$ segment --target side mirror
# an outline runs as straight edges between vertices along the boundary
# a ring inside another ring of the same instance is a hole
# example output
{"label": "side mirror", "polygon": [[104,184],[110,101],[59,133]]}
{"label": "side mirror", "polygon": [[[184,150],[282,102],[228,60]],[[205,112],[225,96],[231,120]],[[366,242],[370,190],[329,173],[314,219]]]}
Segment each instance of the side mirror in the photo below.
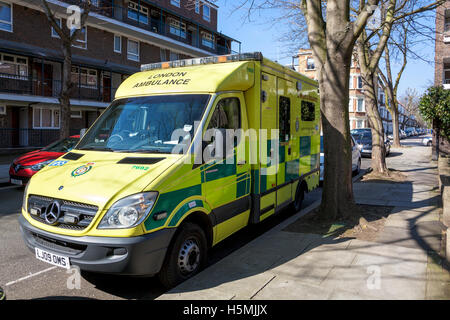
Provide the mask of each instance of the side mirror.
{"label": "side mirror", "polygon": [[80,130],[80,138],[82,138],[85,134],[87,130],[87,128],[84,128]]}

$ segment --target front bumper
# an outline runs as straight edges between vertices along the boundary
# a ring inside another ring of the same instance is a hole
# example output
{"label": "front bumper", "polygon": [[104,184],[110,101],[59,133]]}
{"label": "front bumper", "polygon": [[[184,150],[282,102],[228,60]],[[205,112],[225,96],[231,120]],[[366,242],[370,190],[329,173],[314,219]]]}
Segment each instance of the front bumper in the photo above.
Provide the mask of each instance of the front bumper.
{"label": "front bumper", "polygon": [[22,216],[19,216],[19,221],[21,232],[27,246],[34,253],[35,247],[58,254],[69,257],[71,265],[77,265],[82,270],[94,272],[118,274],[131,275],[142,275],[151,276],[157,274],[160,270],[163,263],[168,246],[175,232],[175,228],[164,229],[148,234],[136,237],[121,238],[117,237],[97,237],[87,236],[77,237],[61,235],[47,232],[33,226]]}

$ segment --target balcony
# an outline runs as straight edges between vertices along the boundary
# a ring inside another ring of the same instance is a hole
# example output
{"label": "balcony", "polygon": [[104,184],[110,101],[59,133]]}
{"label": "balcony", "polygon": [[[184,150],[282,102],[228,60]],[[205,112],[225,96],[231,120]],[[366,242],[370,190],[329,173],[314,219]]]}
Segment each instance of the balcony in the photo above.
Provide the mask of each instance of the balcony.
{"label": "balcony", "polygon": [[[129,8],[114,4],[109,1],[103,1],[99,0],[99,6],[90,8],[92,13],[101,15],[106,17],[126,24],[135,27],[172,39],[193,47],[215,54],[227,54],[232,53],[231,47],[231,39],[223,36],[193,21],[187,19],[183,19],[175,14],[168,11],[168,10],[151,6],[142,6],[138,8],[145,8],[146,14]],[[202,39],[201,35],[202,31],[214,35],[214,43],[213,47],[206,46],[202,44]],[[168,19],[173,19],[186,26],[182,29],[178,29],[179,33],[173,31]],[[67,0],[63,2],[71,4],[77,4],[81,1],[75,0]]]}
{"label": "balcony", "polygon": [[[52,79],[34,78],[30,76],[22,76],[0,73],[0,93],[5,93],[36,96],[58,98],[61,90],[61,81]],[[88,100],[100,102],[111,102],[117,88],[87,85],[75,84],[71,91],[71,99]]]}

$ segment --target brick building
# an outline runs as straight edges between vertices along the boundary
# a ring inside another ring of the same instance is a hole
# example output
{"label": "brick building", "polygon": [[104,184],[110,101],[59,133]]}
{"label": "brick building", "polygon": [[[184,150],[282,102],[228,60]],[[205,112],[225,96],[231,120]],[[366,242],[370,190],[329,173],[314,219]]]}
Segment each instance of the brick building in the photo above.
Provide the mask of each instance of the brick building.
{"label": "brick building", "polygon": [[[72,80],[76,84],[72,91],[71,108],[71,132],[78,133],[81,128],[89,127],[113,98],[117,88],[126,77],[138,71],[142,63],[147,63],[231,53],[231,44],[234,40],[217,32],[217,6],[205,0],[94,0],[86,25],[72,47]],[[0,148],[24,146],[42,146],[58,138],[60,117],[58,98],[61,86],[63,57],[61,51],[61,41],[50,25],[43,11],[41,0],[0,0]],[[59,23],[66,25],[67,7],[80,2],[72,0],[47,0]]]}
{"label": "brick building", "polygon": [[435,52],[435,70],[434,83],[436,86],[443,85],[445,89],[450,89],[450,1],[446,1],[443,5],[439,6],[436,10],[436,29]]}

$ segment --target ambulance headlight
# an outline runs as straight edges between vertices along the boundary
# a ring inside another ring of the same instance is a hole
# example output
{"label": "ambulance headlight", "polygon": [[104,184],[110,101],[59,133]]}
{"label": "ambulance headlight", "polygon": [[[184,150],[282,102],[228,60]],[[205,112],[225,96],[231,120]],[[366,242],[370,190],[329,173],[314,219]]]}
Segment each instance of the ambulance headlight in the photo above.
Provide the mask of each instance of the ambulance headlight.
{"label": "ambulance headlight", "polygon": [[98,227],[100,229],[107,229],[130,228],[137,226],[147,217],[153,206],[157,197],[158,192],[147,192],[145,193],[141,193],[129,196],[119,200],[112,205],[102,219]]}

